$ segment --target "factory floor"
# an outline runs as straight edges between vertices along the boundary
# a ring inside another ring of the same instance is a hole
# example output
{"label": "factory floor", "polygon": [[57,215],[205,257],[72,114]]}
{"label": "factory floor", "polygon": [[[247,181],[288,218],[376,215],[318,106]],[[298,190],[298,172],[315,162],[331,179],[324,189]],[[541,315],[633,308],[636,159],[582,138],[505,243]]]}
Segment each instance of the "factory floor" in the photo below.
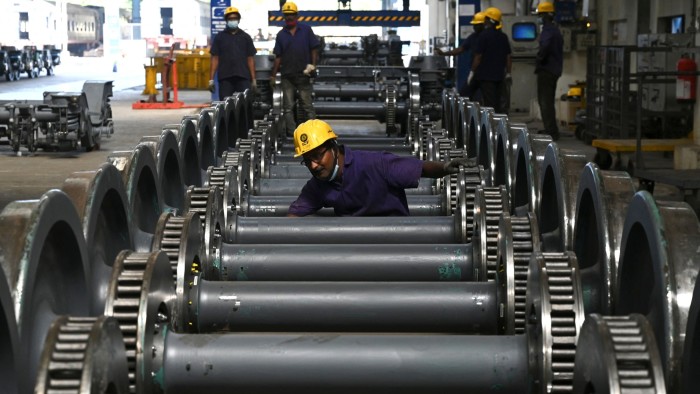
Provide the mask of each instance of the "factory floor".
{"label": "factory floor", "polygon": [[[97,169],[112,151],[131,150],[143,136],[158,135],[164,125],[178,123],[183,116],[196,113],[198,109],[194,108],[171,110],[133,110],[130,105],[134,102],[145,98],[141,95],[142,87],[137,86],[118,90],[116,85],[111,103],[113,114],[115,133],[111,138],[103,138],[100,150],[89,152],[80,151],[62,152],[45,152],[41,150],[30,155],[24,148],[20,155],[13,153],[6,139],[0,140],[0,209],[14,200],[39,198],[46,191],[53,188],[61,188],[64,180],[73,172]],[[339,135],[356,134],[383,135],[383,126],[376,121],[348,120],[329,120]],[[559,147],[583,150],[591,161],[596,150],[575,139],[573,132],[562,129]],[[180,91],[180,100],[188,104],[199,104],[206,103],[211,95],[205,91]],[[530,130],[541,130],[542,123],[519,114],[510,117],[512,121],[527,123]],[[656,191],[674,199],[680,198],[676,189],[663,187]],[[38,84],[32,97],[41,97],[42,88]],[[24,90],[23,95],[29,94]],[[9,94],[5,93],[3,99]]]}

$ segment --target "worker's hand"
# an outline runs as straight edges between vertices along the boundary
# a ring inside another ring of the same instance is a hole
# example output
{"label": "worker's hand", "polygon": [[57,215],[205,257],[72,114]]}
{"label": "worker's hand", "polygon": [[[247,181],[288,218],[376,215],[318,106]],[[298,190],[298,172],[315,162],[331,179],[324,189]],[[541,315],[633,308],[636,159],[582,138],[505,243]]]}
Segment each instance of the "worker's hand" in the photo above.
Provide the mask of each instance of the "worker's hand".
{"label": "worker's hand", "polygon": [[510,73],[506,73],[505,77],[505,81],[508,85],[512,85],[512,75]]}
{"label": "worker's hand", "polygon": [[459,172],[460,166],[467,167],[474,166],[474,161],[466,158],[457,158],[445,163],[444,165],[444,169],[447,174],[455,174]]}
{"label": "worker's hand", "polygon": [[435,54],[439,56],[445,56],[445,52],[440,49],[441,48],[436,48],[435,50]]}
{"label": "worker's hand", "polygon": [[270,87],[273,91],[276,85],[276,79],[275,77],[271,77],[269,81],[269,82]]}
{"label": "worker's hand", "polygon": [[208,90],[213,93],[215,92],[215,85],[214,80],[209,80],[208,83]]}
{"label": "worker's hand", "polygon": [[472,84],[474,77],[474,71],[470,71],[468,75],[467,84],[470,85]]}
{"label": "worker's hand", "polygon": [[313,77],[315,74],[316,67],[312,64],[307,64],[305,69],[303,70],[303,74],[307,75],[308,76]]}

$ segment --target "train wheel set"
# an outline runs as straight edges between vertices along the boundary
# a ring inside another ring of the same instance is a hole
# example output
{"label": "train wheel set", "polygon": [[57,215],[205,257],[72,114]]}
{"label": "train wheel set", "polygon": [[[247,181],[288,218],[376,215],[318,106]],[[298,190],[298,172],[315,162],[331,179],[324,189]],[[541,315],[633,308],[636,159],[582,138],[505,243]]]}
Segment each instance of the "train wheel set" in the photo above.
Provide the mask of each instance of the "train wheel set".
{"label": "train wheel set", "polygon": [[692,393],[700,353],[695,342],[700,308],[700,287],[694,286],[700,266],[700,221],[686,203],[662,201],[637,188],[627,173],[601,170],[578,153],[561,148],[547,136],[532,133],[524,126],[447,90],[443,95],[441,122],[416,110],[408,111],[403,137],[340,136],[340,142],[358,149],[386,150],[427,160],[474,159],[456,175],[437,180],[422,179],[417,189],[407,189],[411,217],[326,217],[286,218],[286,209],[311,175],[292,158],[293,145],[273,104],[263,118],[254,121],[246,93],[238,93],[174,124],[165,125],[159,135],[144,137],[132,151],[113,152],[98,169],[73,173],[59,190],[51,190],[38,199],[11,202],[0,214],[0,379],[7,392],[222,393],[540,393],[597,392]]}

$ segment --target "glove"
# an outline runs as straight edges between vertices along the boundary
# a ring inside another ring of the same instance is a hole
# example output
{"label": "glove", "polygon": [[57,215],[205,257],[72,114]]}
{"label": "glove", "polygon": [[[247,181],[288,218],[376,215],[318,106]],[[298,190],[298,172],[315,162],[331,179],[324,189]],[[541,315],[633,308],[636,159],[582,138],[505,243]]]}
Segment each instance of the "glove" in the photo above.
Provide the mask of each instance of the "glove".
{"label": "glove", "polygon": [[457,158],[445,163],[444,165],[444,169],[447,174],[454,174],[459,173],[460,166],[467,167],[473,166],[473,160],[465,158]]}
{"label": "glove", "polygon": [[474,77],[474,72],[472,71],[470,71],[468,75],[468,77],[467,81],[468,85],[471,85],[473,81]]}
{"label": "glove", "polygon": [[215,91],[215,85],[214,80],[209,80],[208,83],[208,90],[212,93],[216,92]]}
{"label": "glove", "polygon": [[510,73],[506,73],[505,78],[505,82],[510,85],[512,84],[512,75]]}
{"label": "glove", "polygon": [[276,81],[275,77],[271,77],[269,81],[269,82],[270,87],[273,91],[276,85]]}
{"label": "glove", "polygon": [[316,69],[316,67],[312,64],[307,64],[305,69],[303,70],[303,74],[304,74],[308,76],[312,76],[312,74]]}

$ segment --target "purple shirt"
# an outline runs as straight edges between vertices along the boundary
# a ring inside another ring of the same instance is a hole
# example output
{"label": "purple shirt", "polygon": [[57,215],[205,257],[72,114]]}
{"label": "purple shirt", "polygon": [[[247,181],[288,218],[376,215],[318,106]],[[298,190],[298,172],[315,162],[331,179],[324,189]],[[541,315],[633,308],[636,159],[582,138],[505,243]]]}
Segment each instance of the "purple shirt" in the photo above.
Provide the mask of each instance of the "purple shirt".
{"label": "purple shirt", "polygon": [[310,179],[303,188],[299,197],[290,205],[288,213],[299,216],[309,215],[324,207],[333,207],[337,216],[409,216],[406,196],[404,188],[417,188],[422,171],[422,161],[414,157],[402,157],[386,152],[354,151],[344,146],[344,160],[342,183],[322,181],[315,178]]}

